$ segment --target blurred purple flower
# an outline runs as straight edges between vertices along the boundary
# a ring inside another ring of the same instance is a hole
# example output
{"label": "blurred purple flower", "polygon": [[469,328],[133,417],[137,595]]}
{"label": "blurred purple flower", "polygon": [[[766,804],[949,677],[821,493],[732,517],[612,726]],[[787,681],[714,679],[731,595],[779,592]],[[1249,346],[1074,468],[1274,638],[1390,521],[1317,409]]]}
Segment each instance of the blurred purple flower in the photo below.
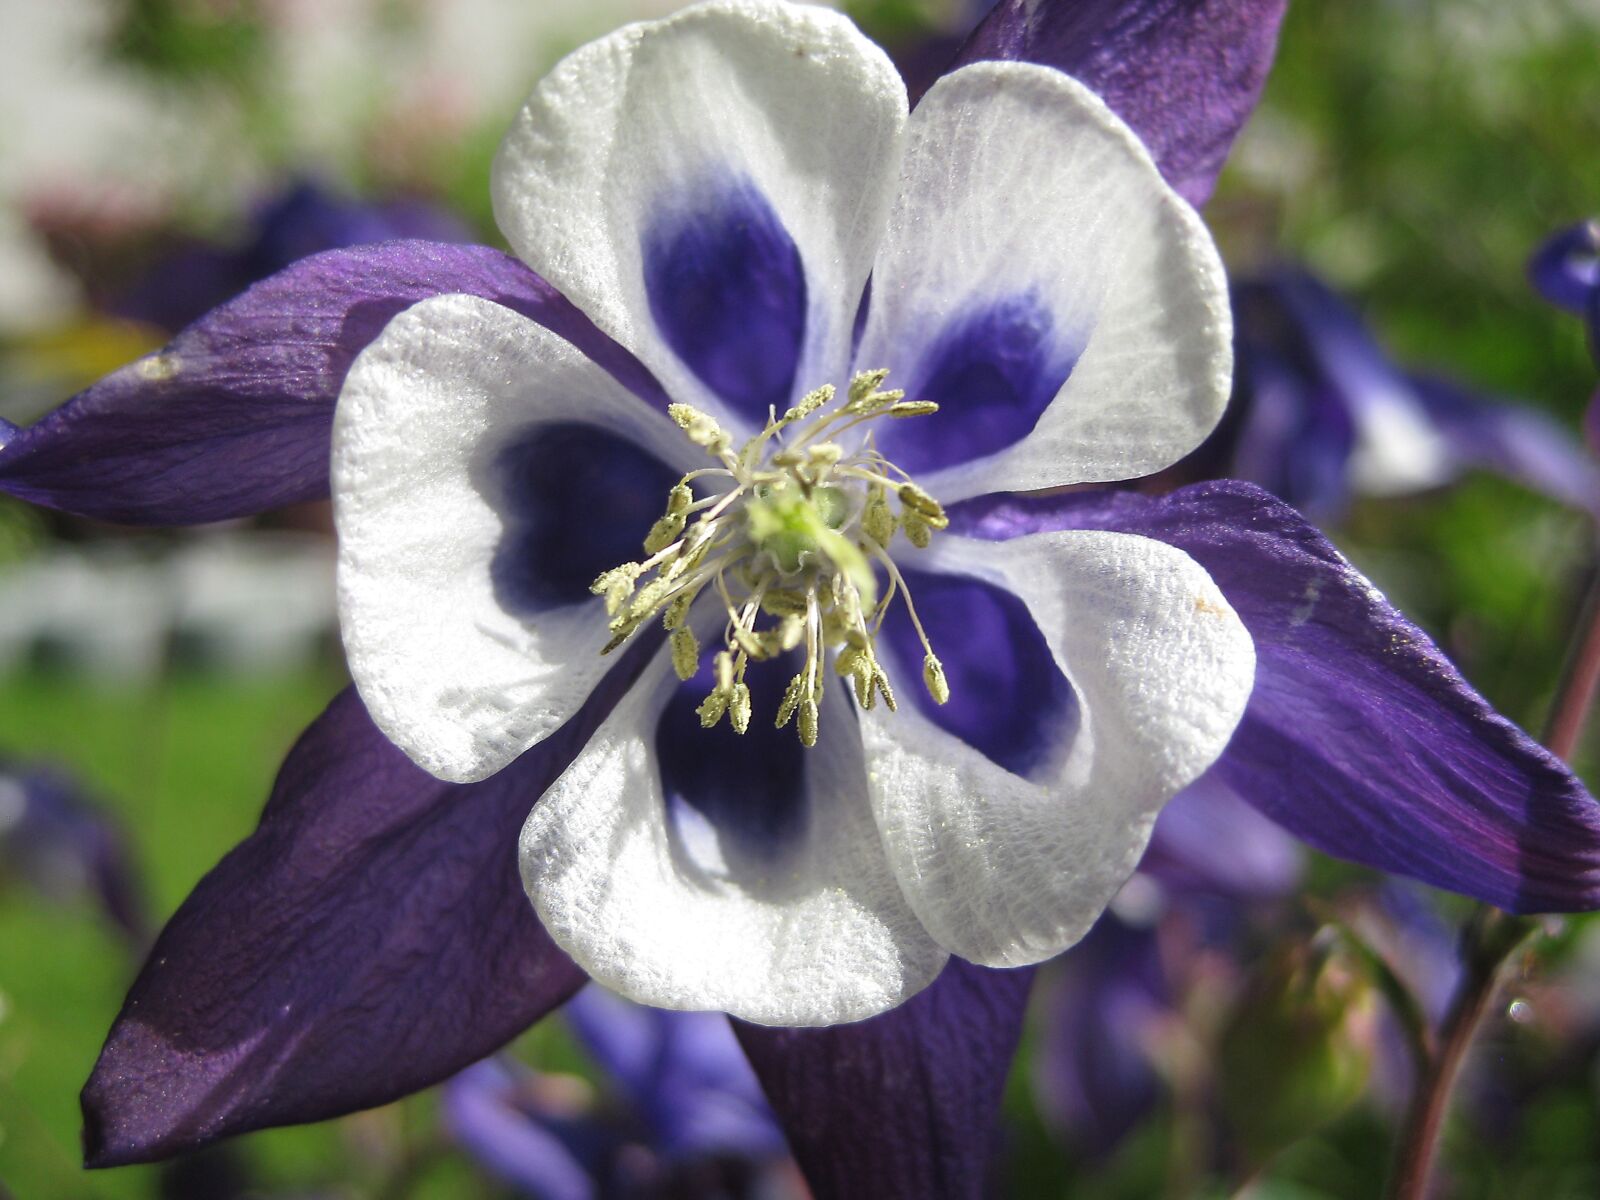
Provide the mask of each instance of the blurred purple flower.
{"label": "blurred purple flower", "polygon": [[145,322],[174,333],[246,290],[249,286],[319,252],[402,239],[423,239],[447,243],[471,242],[471,231],[458,219],[437,206],[415,198],[368,202],[342,196],[312,180],[299,180],[258,204],[250,215],[243,239],[230,246],[192,239],[178,244],[104,305],[111,315]]}
{"label": "blurred purple flower", "polygon": [[[1550,303],[1585,318],[1591,356],[1600,366],[1600,217],[1575,224],[1554,234],[1534,252],[1528,265],[1529,278],[1536,290]],[[1600,456],[1600,389],[1596,390],[1584,417],[1585,438],[1591,450]]]}
{"label": "blurred purple flower", "polygon": [[1079,1154],[1094,1160],[1109,1154],[1157,1107],[1165,1086],[1156,1065],[1157,1040],[1164,1025],[1174,1020],[1175,991],[1162,961],[1157,930],[1153,925],[1131,924],[1109,912],[1082,942],[1050,968],[1042,980],[1034,1020],[1040,1031],[1031,1075],[1040,1118]]}
{"label": "blurred purple flower", "polygon": [[1109,1154],[1158,1105],[1166,1086],[1159,1064],[1163,1038],[1183,1021],[1177,1007],[1188,989],[1196,949],[1227,960],[1243,953],[1254,907],[1291,894],[1300,882],[1305,856],[1300,843],[1233,793],[1215,774],[1208,774],[1169,803],[1161,814],[1137,874],[1087,938],[1048,969],[1032,1019],[1040,1033],[1033,1077],[1041,1116],[1080,1153],[1091,1159]]}
{"label": "blurred purple flower", "polygon": [[499,1178],[542,1200],[564,1200],[568,1197],[659,1197],[678,1195],[775,1198],[793,1191],[784,1138],[728,1023],[716,1014],[669,1012],[642,1008],[590,986],[568,1002],[563,1014],[600,1070],[610,1101],[587,1096],[581,1082],[542,1075],[504,1057],[479,1062],[443,1086],[444,1121],[458,1141]]}
{"label": "blurred purple flower", "polygon": [[1600,291],[1600,217],[1574,224],[1557,232],[1538,247],[1528,262],[1529,279],[1538,293],[1550,303],[1575,314],[1595,320],[1595,294]]}
{"label": "blurred purple flower", "polygon": [[1471,469],[1493,471],[1582,510],[1600,514],[1600,469],[1558,422],[1523,405],[1485,398],[1441,376],[1404,371],[1390,360],[1355,311],[1312,274],[1287,266],[1261,278],[1234,284],[1236,375],[1234,399],[1215,435],[1175,471],[1181,477],[1230,477],[1254,481],[1319,522],[1339,519],[1354,495],[1400,496],[1445,485]]}
{"label": "blurred purple flower", "polygon": [[137,951],[148,945],[149,929],[143,893],[126,838],[116,822],[89,799],[71,777],[56,769],[36,765],[0,766],[0,873],[16,876],[50,898],[63,902],[92,901]]}
{"label": "blurred purple flower", "polygon": [[[489,779],[448,785],[418,768],[377,729],[353,691],[338,697],[289,754],[257,830],[207,876],[170,922],[115,1025],[83,1097],[88,1161],[100,1166],[158,1158],[232,1133],[368,1108],[450,1076],[495,1050],[578,991],[585,979],[533,916],[510,849],[532,806],[567,769],[639,675],[645,656],[627,652],[567,724]],[[982,542],[1082,530],[1135,534],[1180,549],[1206,569],[1250,631],[1257,651],[1256,691],[1215,776],[1233,793],[1302,839],[1329,852],[1524,910],[1593,907],[1600,898],[1600,825],[1593,800],[1568,771],[1487,706],[1441,654],[1294,512],[1248,484],[1216,483],[1157,498],[1127,493],[977,496],[948,509],[952,536]],[[134,523],[199,523],[327,494],[332,407],[352,362],[399,311],[440,292],[488,298],[531,318],[650,403],[664,400],[656,378],[549,283],[512,258],[481,248],[406,241],[303,259],[191,326],[166,349],[104,380],[0,449],[0,487],[36,502]],[[997,1107],[1032,975],[951,960],[933,984],[879,1017],[830,1027],[733,1026],[817,1196],[960,1197],[984,1191]],[[977,28],[961,59],[1028,61],[1072,70],[1139,134],[1172,187],[1201,203],[1266,74],[1282,6],[1279,0],[1006,3]],[[674,333],[683,362],[661,355],[661,370],[760,375],[771,367],[756,345],[703,333],[793,330],[802,310],[741,289],[747,271],[687,271],[697,287],[660,290],[651,320]],[[551,529],[580,547],[599,521],[574,459],[552,455],[520,481],[557,519],[525,531],[535,548]],[[983,356],[990,338],[956,339],[955,374],[982,390],[999,375],[1032,394],[1040,371],[1023,321],[999,363]],[[708,246],[682,241],[688,268],[727,261],[765,226],[733,219]],[[773,236],[775,271],[793,282],[795,257]],[[825,957],[833,942],[819,936],[803,952]]]}

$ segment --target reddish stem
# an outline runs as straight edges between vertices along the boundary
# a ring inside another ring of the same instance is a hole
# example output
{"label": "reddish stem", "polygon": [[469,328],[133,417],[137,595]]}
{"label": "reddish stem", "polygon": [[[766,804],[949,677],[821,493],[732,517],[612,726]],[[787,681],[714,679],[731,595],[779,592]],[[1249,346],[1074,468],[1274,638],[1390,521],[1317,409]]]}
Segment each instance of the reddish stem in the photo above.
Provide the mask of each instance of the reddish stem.
{"label": "reddish stem", "polygon": [[1600,571],[1591,584],[1560,688],[1550,717],[1545,739],[1546,747],[1563,760],[1570,761],[1593,706],[1600,680]]}
{"label": "reddish stem", "polygon": [[[1482,905],[1463,935],[1464,973],[1438,1035],[1434,1054],[1416,1059],[1418,1077],[1387,1189],[1389,1200],[1425,1200],[1440,1135],[1459,1073],[1480,1023],[1494,1001],[1505,961],[1536,927]],[[1545,744],[1559,758],[1570,761],[1600,691],[1600,573],[1591,582],[1546,733]]]}

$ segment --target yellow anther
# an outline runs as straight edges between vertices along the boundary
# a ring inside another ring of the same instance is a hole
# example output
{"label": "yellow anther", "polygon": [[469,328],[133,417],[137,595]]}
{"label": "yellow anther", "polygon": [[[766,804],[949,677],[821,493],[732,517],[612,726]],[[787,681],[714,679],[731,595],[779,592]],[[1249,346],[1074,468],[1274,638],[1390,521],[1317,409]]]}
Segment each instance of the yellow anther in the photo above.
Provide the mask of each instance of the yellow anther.
{"label": "yellow anther", "polygon": [[901,525],[908,540],[917,548],[927,548],[931,541],[931,530],[928,523],[920,514],[908,508],[901,513]]}
{"label": "yellow anther", "polygon": [[686,626],[679,626],[673,633],[670,639],[671,658],[674,669],[680,679],[687,681],[693,677],[698,667],[700,649],[698,640],[692,630]]}
{"label": "yellow anther", "polygon": [[800,740],[808,749],[817,743],[819,728],[819,710],[817,702],[808,696],[799,705],[797,726]]}
{"label": "yellow anther", "polygon": [[949,701],[950,691],[943,667],[939,659],[930,652],[926,655],[923,667],[923,679],[928,692],[937,704],[943,705]]}
{"label": "yellow anther", "polygon": [[743,735],[748,729],[752,714],[752,701],[749,687],[744,682],[738,682],[734,687],[728,706],[730,721],[735,731]]}
{"label": "yellow anther", "polygon": [[717,689],[708,695],[701,705],[696,710],[703,728],[710,729],[717,724],[728,709],[731,697],[729,693]]}
{"label": "yellow anther", "polygon": [[675,513],[670,511],[654,523],[643,544],[644,551],[652,555],[665,549],[678,539],[685,526],[685,518],[681,512]]}
{"label": "yellow anther", "polygon": [[936,402],[928,401],[906,401],[893,404],[888,410],[886,415],[892,418],[905,418],[926,415],[930,415],[939,411],[939,406]]}
{"label": "yellow anther", "polygon": [[776,714],[775,727],[780,729],[786,726],[797,710],[800,704],[805,684],[804,675],[797,675],[789,682]]}
{"label": "yellow anther", "polygon": [[859,402],[875,392],[878,387],[885,381],[889,373],[888,367],[873,370],[859,372],[851,379],[847,394],[849,402],[854,403]]}
{"label": "yellow anther", "polygon": [[665,609],[663,615],[663,625],[669,632],[677,630],[686,620],[690,608],[695,597],[686,593],[675,598]]}
{"label": "yellow anther", "polygon": [[693,406],[683,403],[673,403],[668,406],[668,415],[680,428],[686,431],[690,429],[697,421],[710,420],[708,416]]}
{"label": "yellow anther", "polygon": [[779,429],[809,416],[832,401],[835,394],[835,387],[830,384],[826,384],[804,395],[797,404],[787,410],[777,424]]}
{"label": "yellow anther", "polygon": [[886,706],[892,713],[897,711],[896,701],[886,673],[880,664],[874,661],[872,665],[873,669],[873,685],[882,696]]}
{"label": "yellow anther", "polygon": [[887,501],[886,495],[882,487],[875,485],[869,492],[863,512],[861,525],[863,533],[881,546],[888,546],[893,537],[897,524],[897,520]]}
{"label": "yellow anther", "polygon": [[936,528],[942,528],[936,522],[943,521],[947,524],[943,508],[931,495],[915,484],[911,483],[904,483],[897,489],[897,494],[903,506],[918,514],[928,523]]}

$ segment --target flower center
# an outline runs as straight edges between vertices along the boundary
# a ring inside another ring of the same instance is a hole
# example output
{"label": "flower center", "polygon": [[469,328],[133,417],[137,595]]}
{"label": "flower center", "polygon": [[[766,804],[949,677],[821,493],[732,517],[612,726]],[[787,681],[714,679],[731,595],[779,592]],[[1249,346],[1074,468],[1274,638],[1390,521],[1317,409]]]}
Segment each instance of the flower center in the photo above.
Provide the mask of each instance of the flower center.
{"label": "flower center", "polygon": [[[691,679],[703,652],[687,618],[695,600],[709,587],[724,607],[723,647],[714,656],[715,685],[697,712],[708,729],[727,715],[735,731],[745,732],[752,716],[751,694],[745,680],[747,664],[805,647],[804,667],[787,685],[775,721],[780,729],[794,719],[803,744],[816,744],[827,652],[834,651],[834,670],[851,682],[859,705],[870,710],[880,697],[892,712],[897,706],[887,675],[875,654],[875,641],[891,602],[900,597],[925,649],[923,682],[938,704],[950,696],[942,665],[932,651],[904,579],[886,550],[897,531],[920,548],[949,523],[939,503],[875,450],[872,422],[931,415],[938,405],[881,389],[886,369],[855,374],[841,404],[831,384],[809,393],[738,449],[715,420],[688,405],[672,404],[668,414],[717,465],[689,472],[668,493],[666,510],[644,541],[645,558],[604,571],[592,588],[605,598],[613,637],[601,653],[612,651],[659,612],[670,635],[673,666],[681,679]],[[700,480],[711,492],[697,499],[691,487]],[[878,568],[888,581],[880,597]]]}

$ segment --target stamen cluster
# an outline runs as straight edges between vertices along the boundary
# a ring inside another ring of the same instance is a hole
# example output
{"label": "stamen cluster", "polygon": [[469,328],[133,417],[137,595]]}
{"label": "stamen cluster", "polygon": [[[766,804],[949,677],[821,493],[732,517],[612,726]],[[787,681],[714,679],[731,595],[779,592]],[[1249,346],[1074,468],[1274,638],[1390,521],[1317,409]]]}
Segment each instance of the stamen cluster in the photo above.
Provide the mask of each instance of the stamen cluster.
{"label": "stamen cluster", "polygon": [[[718,465],[691,471],[669,490],[666,509],[644,540],[645,558],[606,570],[592,587],[605,598],[612,636],[602,653],[615,649],[659,612],[669,633],[674,670],[685,681],[697,672],[703,649],[689,619],[695,600],[710,588],[726,611],[721,648],[713,659],[714,687],[697,712],[708,729],[726,716],[737,733],[747,731],[752,714],[747,665],[805,646],[804,667],[790,682],[777,708],[778,728],[794,720],[803,745],[816,744],[826,653],[834,650],[834,669],[851,683],[858,703],[870,710],[880,697],[892,712],[896,698],[873,647],[890,605],[900,595],[925,650],[923,684],[940,705],[949,699],[948,683],[916,613],[906,581],[886,550],[897,531],[920,548],[949,523],[940,504],[876,450],[872,433],[848,436],[877,420],[929,416],[939,409],[933,402],[906,400],[901,390],[881,390],[887,369],[855,374],[841,404],[831,384],[810,392],[735,451],[731,437],[712,417],[686,404],[673,404],[668,415]],[[878,569],[889,582],[880,598]]]}

